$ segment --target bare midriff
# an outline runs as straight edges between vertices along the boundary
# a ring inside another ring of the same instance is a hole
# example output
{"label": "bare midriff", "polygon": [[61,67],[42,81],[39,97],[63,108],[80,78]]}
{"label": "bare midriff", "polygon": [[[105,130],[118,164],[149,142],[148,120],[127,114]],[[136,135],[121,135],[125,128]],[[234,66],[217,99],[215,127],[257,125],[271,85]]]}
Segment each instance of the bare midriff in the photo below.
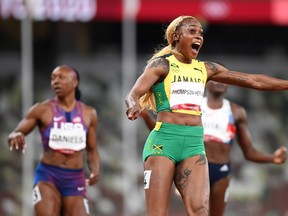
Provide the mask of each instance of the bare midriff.
{"label": "bare midriff", "polygon": [[58,166],[64,168],[79,169],[83,168],[83,161],[82,159],[83,155],[83,151],[74,152],[73,154],[65,154],[49,149],[50,150],[46,150],[42,156],[41,161],[43,163],[50,165]]}
{"label": "bare midriff", "polygon": [[206,141],[205,143],[204,141],[206,151],[206,155],[209,162],[222,164],[227,163],[228,163],[230,159],[230,155],[231,145],[224,143],[214,142],[210,141]]}
{"label": "bare midriff", "polygon": [[180,113],[167,112],[163,111],[164,112],[159,112],[157,115],[157,121],[166,123],[183,125],[192,126],[202,126],[201,116],[188,114]]}

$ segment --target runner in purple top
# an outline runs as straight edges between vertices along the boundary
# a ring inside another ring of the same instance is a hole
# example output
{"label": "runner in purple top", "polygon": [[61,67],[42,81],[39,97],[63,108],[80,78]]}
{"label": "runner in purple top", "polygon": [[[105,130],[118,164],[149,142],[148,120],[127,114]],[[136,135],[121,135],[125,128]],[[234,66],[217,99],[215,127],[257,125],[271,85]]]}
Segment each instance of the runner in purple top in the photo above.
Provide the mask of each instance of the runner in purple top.
{"label": "runner in purple top", "polygon": [[[35,171],[33,194],[33,202],[36,215],[54,215],[85,216],[89,215],[89,210],[86,195],[86,185],[93,185],[97,183],[99,176],[99,156],[97,148],[97,132],[96,132],[98,121],[97,113],[95,109],[80,102],[81,93],[78,87],[80,79],[79,74],[74,68],[66,65],[61,65],[54,69],[51,76],[51,88],[55,94],[54,98],[37,103],[31,107],[25,116],[8,138],[8,143],[11,150],[21,150],[24,154],[26,147],[25,136],[31,132],[36,127],[38,127],[42,138],[43,149],[43,153]],[[90,173],[89,178],[85,180],[83,156],[86,150],[86,154],[87,162]]]}
{"label": "runner in purple top", "polygon": [[[84,142],[85,140],[76,136],[68,136],[62,135],[56,136],[53,132],[58,129],[71,126],[70,132],[68,132],[72,135],[74,133],[70,133],[72,129],[73,125],[75,125],[79,128],[83,128],[83,129],[86,134],[88,129],[83,117],[83,108],[84,104],[80,101],[76,101],[76,103],[72,111],[70,112],[65,112],[65,110],[63,110],[59,104],[58,100],[54,98],[50,99],[50,105],[52,113],[52,116],[50,124],[45,128],[43,128],[40,132],[42,139],[43,148],[45,149],[49,148],[49,144],[50,136],[51,136],[51,140],[55,140],[55,138],[58,142],[62,139],[63,140],[67,139],[69,140],[68,145],[69,143],[70,142],[75,143]],[[61,145],[59,151],[67,153],[71,152],[71,150],[61,148]],[[53,133],[54,135],[50,135]],[[63,134],[63,130],[62,133],[60,134]],[[49,132],[52,131],[52,133]]]}

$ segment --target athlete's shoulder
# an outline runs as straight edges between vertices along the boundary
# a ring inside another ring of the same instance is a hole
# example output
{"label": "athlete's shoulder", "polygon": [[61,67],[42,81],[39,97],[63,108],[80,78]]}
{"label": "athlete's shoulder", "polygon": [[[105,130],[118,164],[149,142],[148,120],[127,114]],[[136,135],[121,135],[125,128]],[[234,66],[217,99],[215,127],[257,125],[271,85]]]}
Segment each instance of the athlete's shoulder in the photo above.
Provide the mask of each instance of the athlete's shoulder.
{"label": "athlete's shoulder", "polygon": [[153,58],[150,60],[149,59],[148,65],[149,63],[162,62],[169,62],[169,58],[167,57],[169,57],[173,54],[164,54],[166,55],[157,56]]}
{"label": "athlete's shoulder", "polygon": [[225,99],[229,104],[230,102],[231,109],[234,110],[244,109],[244,107],[235,102],[231,101],[232,100]]}
{"label": "athlete's shoulder", "polygon": [[145,68],[145,71],[143,72],[148,72],[148,71],[158,75],[159,76],[167,75],[167,74],[169,71],[169,62],[167,58],[159,57],[155,58],[150,60]]}
{"label": "athlete's shoulder", "polygon": [[158,56],[153,57],[151,60],[149,60],[147,65],[154,64],[156,63],[157,64],[161,63],[160,64],[166,63],[166,64],[168,63],[169,65],[170,58],[168,57],[173,57],[173,54],[171,53],[165,53],[167,54],[163,54]]}
{"label": "athlete's shoulder", "polygon": [[235,119],[246,119],[247,115],[247,113],[244,107],[234,102],[229,101],[230,103],[231,108],[233,115]]}
{"label": "athlete's shoulder", "polygon": [[50,100],[48,98],[47,100],[39,102],[37,102],[33,105],[32,106],[30,109],[31,110],[42,110],[47,108],[51,105],[48,104],[50,104]]}
{"label": "athlete's shoulder", "polygon": [[96,108],[95,108],[90,105],[86,104],[83,102],[79,101],[80,105],[81,104],[84,114],[85,115],[92,115],[97,117],[97,112]]}
{"label": "athlete's shoulder", "polygon": [[49,100],[44,100],[46,101],[38,102],[37,102],[30,107],[27,113],[27,116],[33,116],[35,118],[42,118],[40,117],[47,114],[47,112],[48,108],[50,111]]}

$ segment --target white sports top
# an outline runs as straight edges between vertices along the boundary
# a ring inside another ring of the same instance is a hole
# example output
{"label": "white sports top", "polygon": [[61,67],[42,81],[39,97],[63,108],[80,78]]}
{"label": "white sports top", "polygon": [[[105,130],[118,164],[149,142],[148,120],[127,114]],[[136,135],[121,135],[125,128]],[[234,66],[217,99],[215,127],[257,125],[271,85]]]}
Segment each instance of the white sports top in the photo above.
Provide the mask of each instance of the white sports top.
{"label": "white sports top", "polygon": [[231,108],[230,103],[227,99],[224,99],[223,104],[223,106],[219,109],[212,109],[207,106],[207,99],[205,96],[202,101],[201,110],[202,108],[202,122],[204,129],[204,141],[212,141],[221,143],[232,144],[233,140],[235,137],[236,131],[235,122]]}

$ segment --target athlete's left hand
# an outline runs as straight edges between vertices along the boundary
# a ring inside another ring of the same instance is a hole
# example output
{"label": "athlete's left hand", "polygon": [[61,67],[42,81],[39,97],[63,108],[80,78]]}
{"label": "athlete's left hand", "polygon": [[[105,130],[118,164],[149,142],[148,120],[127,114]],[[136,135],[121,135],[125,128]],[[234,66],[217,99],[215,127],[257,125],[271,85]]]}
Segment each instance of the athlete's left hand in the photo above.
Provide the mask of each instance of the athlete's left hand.
{"label": "athlete's left hand", "polygon": [[275,164],[281,164],[285,162],[287,158],[287,148],[283,146],[279,148],[274,152],[274,156],[273,161]]}
{"label": "athlete's left hand", "polygon": [[87,180],[86,178],[86,185],[90,186],[96,184],[97,183],[99,179],[99,175],[93,173],[92,172]]}

